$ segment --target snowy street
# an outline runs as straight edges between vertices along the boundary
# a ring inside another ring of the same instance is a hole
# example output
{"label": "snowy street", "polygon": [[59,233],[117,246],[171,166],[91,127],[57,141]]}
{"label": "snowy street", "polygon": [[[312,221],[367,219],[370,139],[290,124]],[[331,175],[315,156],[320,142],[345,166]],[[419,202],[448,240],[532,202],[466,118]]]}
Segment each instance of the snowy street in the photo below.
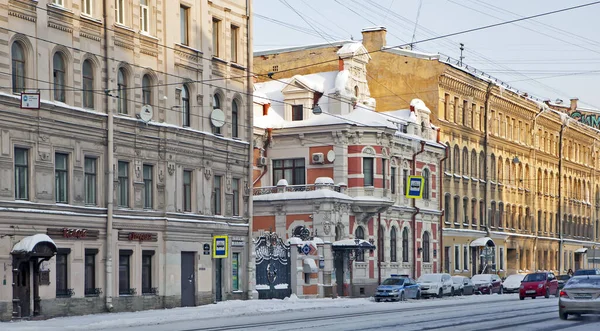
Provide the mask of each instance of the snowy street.
{"label": "snowy street", "polygon": [[0,324],[0,329],[10,331],[106,330],[125,331],[190,331],[235,330],[297,330],[306,329],[347,330],[544,330],[600,330],[600,316],[570,317],[568,321],[561,321],[558,317],[557,298],[543,298],[519,300],[517,294],[455,297],[402,302],[391,302],[376,303],[369,299],[305,299],[289,298],[285,300],[229,301],[207,306],[127,313],[107,314],[60,318],[43,321],[14,322]]}

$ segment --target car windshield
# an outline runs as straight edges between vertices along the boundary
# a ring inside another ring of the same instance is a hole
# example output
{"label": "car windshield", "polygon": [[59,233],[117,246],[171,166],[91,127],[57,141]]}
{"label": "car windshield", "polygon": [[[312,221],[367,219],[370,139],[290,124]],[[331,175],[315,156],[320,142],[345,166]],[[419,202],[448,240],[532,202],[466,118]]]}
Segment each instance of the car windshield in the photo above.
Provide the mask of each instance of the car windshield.
{"label": "car windshield", "polygon": [[382,285],[403,285],[404,281],[404,279],[400,278],[389,278],[383,281]]}
{"label": "car windshield", "polygon": [[566,286],[570,288],[581,287],[600,287],[600,277],[573,277],[568,281]]}
{"label": "car windshield", "polygon": [[441,275],[431,274],[425,274],[427,275],[423,275],[417,280],[420,282],[439,282],[441,279]]}
{"label": "car windshield", "polygon": [[463,281],[463,277],[458,276],[454,276],[453,278],[452,276],[453,283],[457,284],[461,284]]}
{"label": "car windshield", "polygon": [[519,282],[523,280],[525,276],[523,275],[517,274],[516,274],[508,276],[505,280],[505,282]]}
{"label": "car windshield", "polygon": [[560,275],[556,277],[558,278],[556,279],[561,280],[567,280],[571,278],[569,275]]}
{"label": "car windshield", "polygon": [[585,269],[581,270],[577,270],[574,274],[574,276],[583,275],[595,275],[597,274],[595,269]]}
{"label": "car windshield", "polygon": [[490,282],[491,280],[491,275],[487,274],[482,274],[484,275],[476,275],[471,278],[472,281],[475,282]]}
{"label": "car windshield", "polygon": [[529,274],[522,280],[525,282],[534,282],[545,281],[546,279],[546,274],[541,273],[537,273],[535,274]]}

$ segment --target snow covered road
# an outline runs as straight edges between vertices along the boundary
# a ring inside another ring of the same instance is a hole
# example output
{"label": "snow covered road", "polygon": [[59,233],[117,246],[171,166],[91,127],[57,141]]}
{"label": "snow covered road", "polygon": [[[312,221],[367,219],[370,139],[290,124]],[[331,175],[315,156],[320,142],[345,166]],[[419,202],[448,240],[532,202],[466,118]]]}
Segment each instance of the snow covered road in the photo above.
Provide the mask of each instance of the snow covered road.
{"label": "snow covered road", "polygon": [[600,330],[600,317],[588,316],[561,321],[558,317],[557,298],[519,301],[518,295],[484,295],[390,303],[376,303],[368,299],[299,299],[247,301],[230,301],[207,306],[127,313],[93,315],[76,317],[60,318],[44,321],[35,321],[0,324],[0,330],[15,331],[102,330],[129,331],[197,331],[232,330],[396,330]]}

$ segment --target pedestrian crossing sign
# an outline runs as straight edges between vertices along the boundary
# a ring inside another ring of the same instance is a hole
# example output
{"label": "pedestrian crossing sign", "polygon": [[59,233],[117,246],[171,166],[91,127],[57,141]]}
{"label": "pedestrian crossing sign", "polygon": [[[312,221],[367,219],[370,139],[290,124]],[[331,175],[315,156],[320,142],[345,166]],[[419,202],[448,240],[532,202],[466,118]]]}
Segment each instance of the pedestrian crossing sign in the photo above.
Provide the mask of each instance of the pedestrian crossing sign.
{"label": "pedestrian crossing sign", "polygon": [[423,193],[424,179],[422,176],[409,176],[408,178],[408,182],[406,186],[406,190],[405,194],[407,198],[422,198]]}

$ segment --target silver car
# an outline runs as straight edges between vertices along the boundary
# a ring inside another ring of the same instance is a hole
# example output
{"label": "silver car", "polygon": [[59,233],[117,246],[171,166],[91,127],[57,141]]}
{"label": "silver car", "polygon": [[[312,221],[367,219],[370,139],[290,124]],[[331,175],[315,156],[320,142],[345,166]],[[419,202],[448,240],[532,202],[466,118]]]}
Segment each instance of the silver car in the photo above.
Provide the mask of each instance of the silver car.
{"label": "silver car", "polygon": [[568,319],[568,315],[595,314],[600,314],[600,275],[591,275],[587,276],[576,276],[571,278],[560,292],[559,303],[559,317],[564,320]]}

